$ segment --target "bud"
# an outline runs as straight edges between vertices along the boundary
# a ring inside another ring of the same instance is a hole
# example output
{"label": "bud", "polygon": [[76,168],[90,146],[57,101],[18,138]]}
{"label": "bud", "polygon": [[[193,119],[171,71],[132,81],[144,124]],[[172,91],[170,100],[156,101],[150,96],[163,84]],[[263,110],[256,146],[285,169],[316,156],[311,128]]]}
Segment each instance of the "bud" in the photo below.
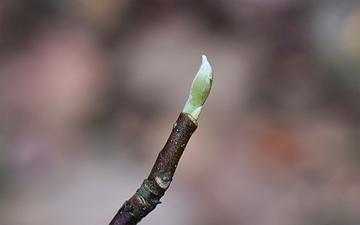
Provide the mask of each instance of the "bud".
{"label": "bud", "polygon": [[200,66],[199,70],[196,75],[191,86],[189,97],[184,107],[182,112],[190,114],[196,121],[199,118],[202,108],[210,92],[212,84],[213,76],[213,71],[211,66],[208,61],[206,56],[202,54],[202,62]]}

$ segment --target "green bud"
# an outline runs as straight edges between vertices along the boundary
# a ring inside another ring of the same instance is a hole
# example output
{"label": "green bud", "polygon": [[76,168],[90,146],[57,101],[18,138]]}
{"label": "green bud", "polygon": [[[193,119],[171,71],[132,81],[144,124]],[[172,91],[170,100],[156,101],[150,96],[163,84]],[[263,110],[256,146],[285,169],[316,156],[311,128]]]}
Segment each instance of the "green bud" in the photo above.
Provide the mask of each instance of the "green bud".
{"label": "green bud", "polygon": [[213,78],[213,71],[211,66],[208,61],[206,56],[202,54],[202,62],[198,71],[193,81],[191,88],[189,97],[184,107],[182,112],[190,114],[196,121],[199,118],[202,108],[210,92],[212,84]]}

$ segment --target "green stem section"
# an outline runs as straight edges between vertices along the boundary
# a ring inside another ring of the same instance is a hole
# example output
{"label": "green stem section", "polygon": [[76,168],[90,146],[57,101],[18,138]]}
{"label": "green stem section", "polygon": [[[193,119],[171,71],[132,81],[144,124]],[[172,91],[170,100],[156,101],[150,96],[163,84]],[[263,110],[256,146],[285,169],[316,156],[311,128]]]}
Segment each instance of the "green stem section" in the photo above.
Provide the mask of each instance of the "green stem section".
{"label": "green stem section", "polygon": [[135,225],[144,217],[153,210],[160,202],[161,197],[163,196],[170,185],[180,158],[192,134],[197,128],[197,122],[190,114],[182,112],[174,124],[172,131],[164,147],[160,152],[152,169],[147,179],[145,179],[140,187],[132,197],[124,203],[111,222],[110,225]]}

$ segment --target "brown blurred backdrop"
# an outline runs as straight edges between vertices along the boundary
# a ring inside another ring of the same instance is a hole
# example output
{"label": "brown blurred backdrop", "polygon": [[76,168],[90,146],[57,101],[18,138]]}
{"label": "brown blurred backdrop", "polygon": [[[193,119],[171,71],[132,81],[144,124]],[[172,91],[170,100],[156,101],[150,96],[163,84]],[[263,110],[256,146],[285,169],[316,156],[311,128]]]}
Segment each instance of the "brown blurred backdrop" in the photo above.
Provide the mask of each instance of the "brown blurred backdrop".
{"label": "brown blurred backdrop", "polygon": [[180,111],[187,98],[191,82],[201,62],[201,54],[206,54],[215,72],[213,88],[199,120],[199,128],[192,138],[181,160],[173,182],[158,208],[142,221],[143,225],[163,224],[176,225],[359,225],[360,220],[360,3],[355,0],[334,1],[276,0],[65,0],[2,0],[0,4],[0,225],[19,225],[108,224],[124,201],[131,196],[147,176],[159,151],[163,146]]}

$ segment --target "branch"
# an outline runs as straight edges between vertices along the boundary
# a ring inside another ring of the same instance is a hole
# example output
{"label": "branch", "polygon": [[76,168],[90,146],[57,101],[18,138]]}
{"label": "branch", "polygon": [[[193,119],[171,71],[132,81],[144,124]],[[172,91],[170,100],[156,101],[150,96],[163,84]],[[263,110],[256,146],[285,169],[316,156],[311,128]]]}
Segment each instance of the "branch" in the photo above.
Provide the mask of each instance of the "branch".
{"label": "branch", "polygon": [[135,225],[158,205],[162,196],[163,196],[170,185],[180,158],[191,136],[197,128],[197,119],[199,118],[203,105],[209,94],[212,85],[213,73],[212,69],[204,54],[202,57],[202,63],[197,74],[196,75],[192,84],[189,97],[183,109],[174,125],[171,133],[164,147],[160,152],[150,173],[147,179],[145,179],[140,187],[132,197],[124,203],[111,222],[110,225]]}

